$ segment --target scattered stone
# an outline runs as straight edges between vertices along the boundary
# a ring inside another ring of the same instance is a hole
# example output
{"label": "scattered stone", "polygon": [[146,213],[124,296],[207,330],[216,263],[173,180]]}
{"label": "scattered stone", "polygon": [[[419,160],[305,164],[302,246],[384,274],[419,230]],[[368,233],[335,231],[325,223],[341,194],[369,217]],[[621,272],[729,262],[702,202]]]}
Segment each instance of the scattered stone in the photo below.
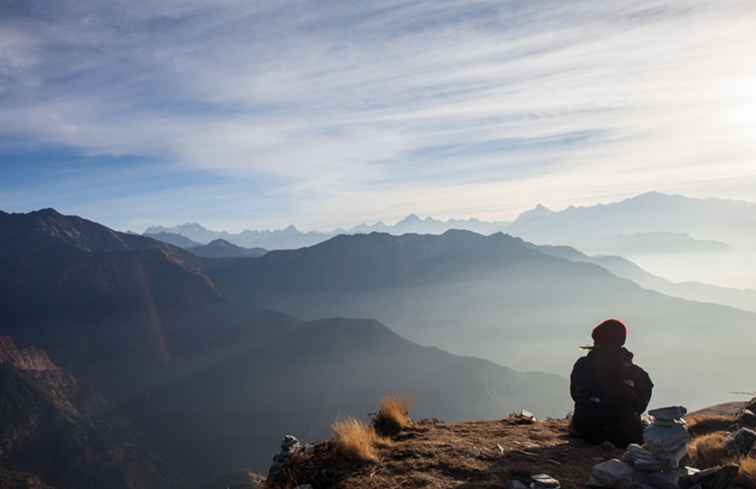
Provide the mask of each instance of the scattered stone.
{"label": "scattered stone", "polygon": [[509,417],[509,421],[515,424],[533,424],[537,422],[537,418],[532,412],[525,410],[521,410],[516,413],[512,413]]}
{"label": "scattered stone", "polygon": [[283,482],[283,470],[292,455],[310,450],[312,450],[311,446],[305,446],[295,437],[291,435],[286,435],[281,442],[281,451],[273,457],[273,463],[269,469],[268,480],[275,484]]}
{"label": "scattered stone", "polygon": [[633,484],[633,478],[634,470],[632,466],[618,459],[613,459],[593,466],[591,479],[587,482],[590,487],[603,487],[621,489],[625,489],[630,488]]}
{"label": "scattered stone", "polygon": [[687,453],[688,444],[690,437],[683,417],[687,412],[687,408],[680,406],[675,406],[653,410],[648,413],[653,417],[653,421],[644,431],[644,448],[650,452],[654,457],[670,469],[677,469],[681,460]]}
{"label": "scattered stone", "polygon": [[725,466],[709,468],[698,472],[688,477],[683,478],[680,482],[680,489],[691,489],[699,484],[702,489],[728,489],[738,476],[739,468],[736,464],[725,465]]}
{"label": "scattered stone", "polygon": [[750,428],[756,428],[756,414],[752,411],[748,409],[744,409],[737,418],[736,422],[738,426]]}
{"label": "scattered stone", "polygon": [[656,421],[671,421],[678,420],[684,418],[687,414],[687,409],[683,406],[673,406],[656,409],[649,411],[648,414]]}
{"label": "scattered stone", "polygon": [[636,444],[629,445],[625,454],[623,460],[631,465],[639,471],[648,472],[669,471],[673,469],[669,461],[657,459],[648,449]]}
{"label": "scattered stone", "polygon": [[682,406],[674,406],[650,411],[650,423],[644,431],[644,445],[632,444],[628,446],[622,460],[614,459],[594,466],[588,485],[616,489],[677,489],[680,475],[679,463],[687,453],[688,442],[690,437],[683,418],[688,410]]}
{"label": "scattered stone", "polygon": [[736,456],[747,455],[751,450],[756,442],[756,431],[743,427],[728,436],[725,440],[725,448],[728,454],[732,456]]}
{"label": "scattered stone", "polygon": [[686,466],[680,469],[680,475],[681,479],[692,477],[701,472],[701,469],[696,468],[688,466]]}
{"label": "scattered stone", "polygon": [[756,413],[756,397],[754,397],[746,404],[745,409],[747,409],[751,411]]}
{"label": "scattered stone", "polygon": [[288,452],[295,451],[301,443],[297,438],[292,435],[286,435],[283,439],[281,443],[281,451]]}
{"label": "scattered stone", "polygon": [[546,474],[539,474],[531,476],[531,480],[530,489],[559,489],[561,486],[560,482],[556,479]]}
{"label": "scattered stone", "polygon": [[658,489],[678,489],[679,478],[679,474],[678,470],[668,471],[644,472],[636,470],[634,473],[634,481],[636,485],[647,486]]}

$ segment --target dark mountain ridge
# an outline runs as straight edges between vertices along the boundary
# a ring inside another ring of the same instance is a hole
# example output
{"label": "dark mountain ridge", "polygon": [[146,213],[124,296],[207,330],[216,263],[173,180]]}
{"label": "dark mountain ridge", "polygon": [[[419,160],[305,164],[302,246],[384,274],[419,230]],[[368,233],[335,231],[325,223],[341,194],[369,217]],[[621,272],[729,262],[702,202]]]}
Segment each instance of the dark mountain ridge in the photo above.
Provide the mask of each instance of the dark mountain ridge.
{"label": "dark mountain ridge", "polygon": [[106,403],[53,363],[44,351],[37,348],[19,349],[10,338],[0,336],[0,473],[11,474],[28,484],[42,482],[61,489],[70,487],[89,488],[138,489],[144,487],[170,487],[174,483],[165,476],[166,470],[156,458],[134,446],[138,438],[134,429],[122,419],[106,414]]}
{"label": "dark mountain ridge", "polygon": [[[0,292],[7,300],[0,303],[0,335],[12,336],[23,349],[33,344],[47,350],[52,360],[77,378],[81,385],[102,393],[119,419],[132,420],[139,431],[145,431],[144,445],[167,461],[169,471],[200,482],[246,465],[264,469],[282,434],[296,428],[303,435],[323,436],[330,422],[339,416],[367,414],[381,395],[394,391],[415,398],[423,413],[440,418],[493,417],[524,406],[548,415],[562,414],[567,407],[565,378],[547,374],[521,373],[480,360],[460,357],[408,342],[376,322],[344,319],[304,322],[260,306],[242,296],[226,296],[207,273],[212,267],[253,259],[205,259],[148,238],[115,232],[88,220],[46,211],[26,215],[3,214],[0,230]],[[54,480],[40,469],[11,461],[7,470],[41,474],[42,481]],[[36,461],[45,460],[43,445],[35,445]],[[127,460],[113,462],[115,471],[129,465]],[[33,396],[19,405],[43,402]],[[34,425],[27,430],[45,439]],[[9,381],[22,386],[14,372]],[[166,487],[146,481],[143,487]]]}

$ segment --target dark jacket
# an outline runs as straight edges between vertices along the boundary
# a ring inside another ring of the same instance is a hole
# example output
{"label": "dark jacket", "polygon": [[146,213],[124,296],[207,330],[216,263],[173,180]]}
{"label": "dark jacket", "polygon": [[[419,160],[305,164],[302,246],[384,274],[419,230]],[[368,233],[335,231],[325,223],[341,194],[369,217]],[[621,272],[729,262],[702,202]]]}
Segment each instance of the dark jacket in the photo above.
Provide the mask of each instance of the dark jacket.
{"label": "dark jacket", "polygon": [[593,347],[586,356],[579,359],[574,366],[571,377],[571,393],[575,406],[572,423],[573,433],[593,443],[608,441],[619,447],[624,447],[631,443],[643,443],[643,428],[639,417],[647,408],[651,397],[653,385],[648,374],[640,367],[633,363],[633,354],[624,348]]}

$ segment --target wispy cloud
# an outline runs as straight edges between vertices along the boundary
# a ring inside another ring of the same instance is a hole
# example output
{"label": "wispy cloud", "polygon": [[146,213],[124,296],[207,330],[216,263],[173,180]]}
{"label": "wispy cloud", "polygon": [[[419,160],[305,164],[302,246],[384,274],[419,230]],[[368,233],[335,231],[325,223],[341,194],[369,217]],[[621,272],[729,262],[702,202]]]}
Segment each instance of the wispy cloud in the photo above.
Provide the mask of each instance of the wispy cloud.
{"label": "wispy cloud", "polygon": [[[74,207],[122,226],[133,224],[103,213],[110,203],[127,197],[141,224],[187,214],[220,216],[220,207],[242,197],[247,212],[233,212],[224,224],[276,224],[291,220],[307,227],[349,224],[368,218],[392,218],[409,211],[445,216],[478,214],[484,217],[506,217],[538,200],[556,206],[654,189],[706,194],[725,189],[756,200],[756,139],[756,69],[750,61],[756,48],[756,5],[747,1],[712,2],[655,0],[594,2],[459,0],[354,2],[174,1],[109,2],[85,1],[9,2],[0,5],[0,136],[10,140],[74,148],[91,161],[138,157],[141,170],[195,191],[180,193],[186,213],[164,203],[182,190],[134,186],[135,196],[99,196]],[[187,183],[177,176],[180,171],[216,175],[216,180]]]}

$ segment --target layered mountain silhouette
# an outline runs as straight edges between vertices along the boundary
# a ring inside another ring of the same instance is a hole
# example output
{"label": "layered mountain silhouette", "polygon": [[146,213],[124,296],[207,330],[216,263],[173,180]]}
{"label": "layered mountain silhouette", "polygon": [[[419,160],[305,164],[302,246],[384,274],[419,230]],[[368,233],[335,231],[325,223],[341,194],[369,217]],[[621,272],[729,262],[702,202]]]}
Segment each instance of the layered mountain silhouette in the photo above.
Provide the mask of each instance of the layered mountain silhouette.
{"label": "layered mountain silhouette", "polygon": [[274,230],[246,230],[239,233],[233,233],[226,231],[216,231],[210,230],[197,223],[187,223],[171,227],[154,226],[149,228],[145,231],[144,236],[164,236],[179,235],[199,244],[206,244],[218,240],[223,240],[238,246],[248,248],[279,249],[289,249],[312,245],[332,237],[335,233],[311,232],[303,232],[293,226],[289,226],[284,229]]}
{"label": "layered mountain silhouette", "polygon": [[728,244],[719,241],[694,239],[687,233],[653,232],[643,232],[645,233],[622,234],[612,239],[608,239],[604,246],[612,252],[623,254],[666,253],[693,253],[726,252],[732,249]]}
{"label": "layered mountain silhouette", "polygon": [[209,258],[251,257],[256,257],[264,255],[268,251],[262,248],[244,248],[233,244],[223,239],[217,239],[206,245],[194,246],[188,249],[192,253],[198,256]]}
{"label": "layered mountain silhouette", "polygon": [[201,244],[186,237],[180,234],[162,231],[162,232],[151,233],[145,232],[144,236],[185,249],[202,246]]}
{"label": "layered mountain silhouette", "polygon": [[[654,372],[660,401],[705,405],[751,382],[745,370],[751,350],[746,345],[756,337],[756,315],[726,307],[685,301],[648,290],[597,265],[550,256],[531,244],[508,235],[496,234],[487,237],[466,231],[450,231],[440,236],[374,234],[337,237],[315,246],[299,250],[270,252],[263,257],[216,264],[206,271],[225,295],[307,318],[327,317],[336,314],[375,318],[394,327],[400,334],[420,343],[436,345],[454,353],[478,356],[520,368],[567,373],[578,354],[578,346],[590,342],[590,329],[601,320],[618,315],[631,326],[631,346],[638,350],[639,361]],[[711,358],[705,351],[728,351],[726,358]],[[693,365],[669,362],[673,359],[696,358]],[[693,376],[697,379],[695,385],[686,380]]]}
{"label": "layered mountain silhouette", "polygon": [[486,235],[498,232],[505,232],[541,244],[570,244],[584,250],[622,254],[719,252],[729,250],[731,246],[752,248],[756,246],[756,204],[740,201],[716,199],[699,199],[653,192],[648,192],[623,201],[554,211],[540,204],[522,213],[513,221],[483,221],[475,218],[441,220],[430,217],[422,218],[412,214],[394,224],[387,224],[381,221],[323,232],[303,232],[293,226],[278,230],[247,230],[237,233],[210,230],[195,222],[171,227],[156,226],[147,229],[144,234],[183,247],[188,247],[178,236],[203,244],[222,239],[241,247],[260,247],[266,249],[294,249],[313,245],[342,234],[367,234],[375,232],[399,235],[411,233],[424,234],[441,234],[452,229],[467,230]]}
{"label": "layered mountain silhouette", "polygon": [[220,239],[241,247],[271,249],[290,249],[311,246],[341,234],[365,234],[373,232],[379,232],[399,235],[409,233],[440,234],[452,229],[462,229],[487,234],[503,231],[511,224],[506,221],[488,222],[473,218],[441,220],[430,217],[422,218],[413,213],[394,224],[387,224],[382,221],[371,224],[364,223],[350,228],[341,228],[326,232],[303,232],[292,226],[279,230],[246,230],[239,233],[232,233],[225,231],[211,231],[196,223],[189,223],[168,228],[159,226],[148,228],[144,234],[179,246],[188,247],[178,243],[184,242],[178,237],[184,237],[190,241],[206,243]]}
{"label": "layered mountain silhouette", "polygon": [[[543,415],[562,415],[568,407],[565,378],[554,375],[516,372],[483,360],[458,356],[409,342],[373,320],[329,319],[306,322],[261,306],[243,294],[228,294],[220,290],[209,273],[225,262],[244,265],[265,258],[205,258],[151,238],[117,232],[93,222],[49,209],[25,214],[0,214],[0,272],[3,276],[0,335],[12,337],[20,352],[45,350],[51,360],[93,393],[89,398],[101,396],[109,412],[148,436],[136,439],[132,453],[153,453],[167,464],[164,473],[180,473],[185,481],[200,482],[246,465],[264,470],[282,434],[295,428],[303,435],[324,436],[329,423],[341,416],[367,414],[381,395],[394,391],[414,399],[423,415],[452,419],[502,416],[514,409],[528,407]],[[26,387],[27,374],[8,373],[6,392],[18,399],[18,414],[40,405],[47,412],[61,412],[50,421],[66,433],[63,407],[49,408],[49,390]],[[65,478],[14,458],[3,462],[3,478],[26,477],[54,487]],[[18,427],[34,439],[46,440],[47,424],[25,425],[23,417],[13,416],[7,426]],[[74,487],[119,487],[119,473],[130,468],[131,455],[111,461],[113,483]],[[80,461],[73,456],[60,462],[60,473],[75,473]],[[34,460],[59,456],[35,442]],[[145,475],[142,487],[166,487]],[[83,417],[72,426],[90,426],[93,418]],[[98,440],[99,432],[87,432],[85,440]],[[69,402],[80,413],[79,401]]]}
{"label": "layered mountain silhouette", "polygon": [[631,280],[645,288],[687,300],[725,305],[749,311],[756,312],[756,290],[723,287],[697,282],[674,282],[648,272],[633,262],[620,256],[604,255],[589,256],[572,247],[547,245],[533,246],[544,253],[573,261],[593,263],[602,267],[620,277]]}
{"label": "layered mountain silhouette", "polygon": [[[756,246],[756,204],[740,201],[716,199],[699,199],[653,192],[649,192],[619,202],[582,207],[572,207],[556,212],[541,206],[518,217],[508,229],[510,233],[540,244],[573,244],[582,249],[605,250],[611,246],[616,246],[616,240],[624,234],[626,246],[643,246],[647,252],[652,243],[656,252],[662,252],[669,243],[658,243],[659,239],[674,233],[688,234],[698,239],[722,241],[728,244],[751,247]],[[662,233],[642,236],[644,243],[628,243],[628,236],[637,233]],[[703,244],[686,242],[686,251]],[[657,242],[650,243],[650,239],[655,237]],[[676,246],[680,246],[679,235]]]}

